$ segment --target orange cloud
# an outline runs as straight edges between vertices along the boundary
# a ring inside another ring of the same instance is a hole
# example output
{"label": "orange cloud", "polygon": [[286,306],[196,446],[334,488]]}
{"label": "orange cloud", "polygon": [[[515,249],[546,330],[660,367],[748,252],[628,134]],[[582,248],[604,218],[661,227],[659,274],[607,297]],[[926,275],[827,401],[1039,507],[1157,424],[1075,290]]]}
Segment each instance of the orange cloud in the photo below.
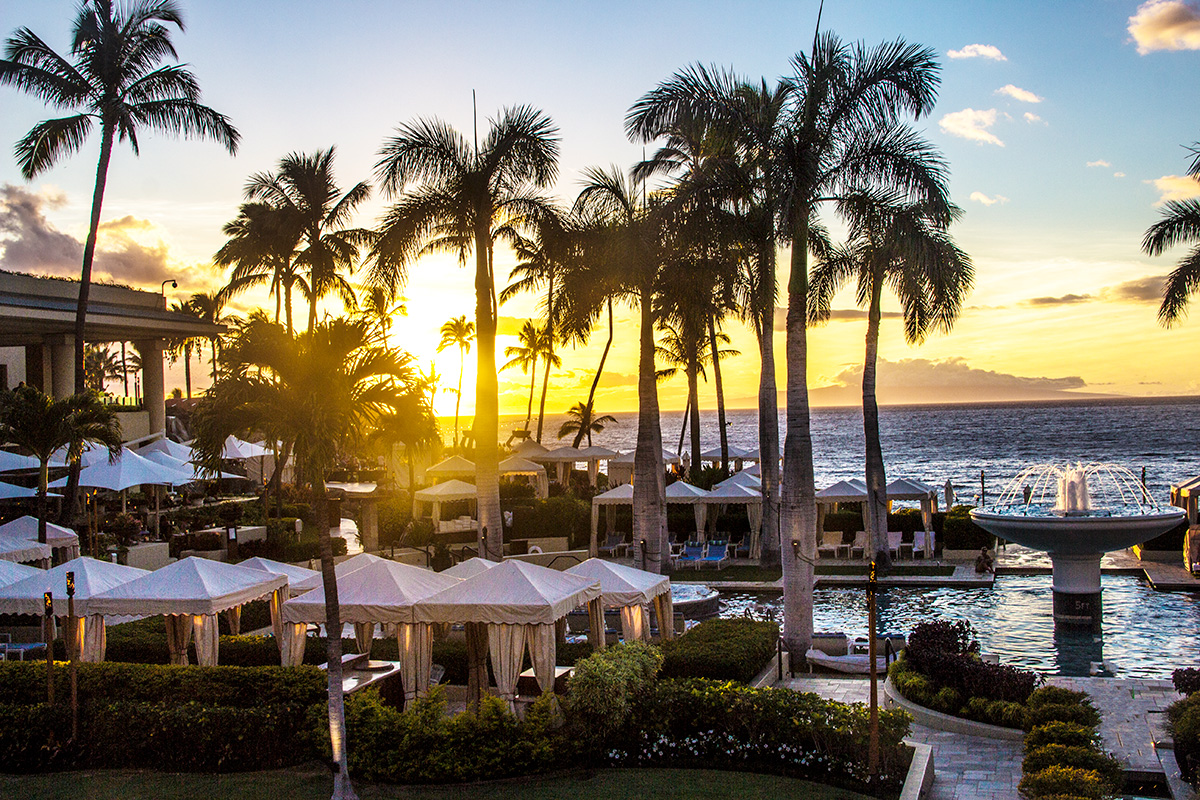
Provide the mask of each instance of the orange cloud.
{"label": "orange cloud", "polygon": [[1191,176],[1168,175],[1144,182],[1152,183],[1161,194],[1159,198],[1154,205],[1159,206],[1171,201],[1186,200],[1200,196],[1200,181]]}
{"label": "orange cloud", "polygon": [[1180,0],[1151,0],[1140,5],[1135,15],[1128,19],[1128,30],[1138,47],[1138,52],[1144,55],[1156,50],[1200,50],[1200,9],[1191,3]]}

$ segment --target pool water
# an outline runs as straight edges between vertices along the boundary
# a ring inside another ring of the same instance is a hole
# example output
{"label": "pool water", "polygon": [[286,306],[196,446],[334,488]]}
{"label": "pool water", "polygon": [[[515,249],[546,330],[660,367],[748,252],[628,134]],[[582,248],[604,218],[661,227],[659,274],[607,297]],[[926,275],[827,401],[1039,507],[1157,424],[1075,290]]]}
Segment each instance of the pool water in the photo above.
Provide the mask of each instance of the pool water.
{"label": "pool water", "polygon": [[[940,618],[969,620],[984,652],[997,654],[1001,661],[1050,675],[1087,676],[1092,662],[1104,661],[1115,677],[1169,679],[1174,668],[1200,665],[1200,594],[1156,592],[1135,576],[1103,575],[1103,616],[1101,632],[1054,628],[1050,575],[996,577],[994,588],[978,589],[940,588],[889,588],[878,593],[878,631],[908,634],[917,623]],[[815,590],[814,630],[844,632],[852,637],[865,636],[867,628],[866,595],[861,588],[831,588]],[[747,616],[782,623],[782,600],[780,596],[721,592],[721,617]]]}

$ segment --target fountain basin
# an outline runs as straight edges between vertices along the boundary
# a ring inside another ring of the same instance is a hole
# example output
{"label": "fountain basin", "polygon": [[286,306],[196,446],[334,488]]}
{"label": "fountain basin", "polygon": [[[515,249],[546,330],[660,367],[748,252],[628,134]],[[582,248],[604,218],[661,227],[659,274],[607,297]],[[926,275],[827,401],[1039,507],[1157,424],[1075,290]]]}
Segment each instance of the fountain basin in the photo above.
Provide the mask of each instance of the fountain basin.
{"label": "fountain basin", "polygon": [[1135,516],[1115,515],[1108,516],[1086,515],[1073,516],[1025,515],[1010,512],[1005,513],[976,509],[970,512],[971,517],[980,527],[1005,540],[1054,555],[1091,555],[1126,549],[1154,538],[1170,530],[1180,523],[1184,516],[1183,510],[1169,510]]}

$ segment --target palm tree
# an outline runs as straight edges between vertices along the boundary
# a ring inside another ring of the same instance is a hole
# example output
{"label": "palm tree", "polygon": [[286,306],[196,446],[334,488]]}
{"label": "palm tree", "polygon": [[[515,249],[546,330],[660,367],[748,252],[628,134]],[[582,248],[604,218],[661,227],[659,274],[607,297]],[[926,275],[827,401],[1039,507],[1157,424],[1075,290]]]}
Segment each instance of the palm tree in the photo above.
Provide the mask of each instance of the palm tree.
{"label": "palm tree", "polygon": [[473,250],[475,258],[477,361],[475,422],[476,460],[481,556],[501,558],[503,528],[499,502],[498,383],[495,354],[497,305],[493,259],[495,242],[508,239],[535,220],[553,212],[551,202],[535,193],[549,186],[556,178],[559,149],[557,130],[548,116],[529,106],[503,110],[482,141],[471,143],[441,120],[424,118],[402,126],[381,150],[376,172],[386,192],[400,199],[384,216],[378,241],[371,253],[370,283],[396,287],[405,281],[407,265],[426,252],[455,252],[463,265]]}
{"label": "palm tree", "polygon": [[116,413],[101,401],[97,393],[90,391],[58,399],[51,398],[35,388],[23,384],[13,390],[0,393],[0,441],[17,445],[29,451],[39,462],[39,477],[37,506],[39,543],[46,544],[46,532],[48,469],[50,458],[60,448],[67,448],[67,459],[72,463],[78,463],[85,444],[93,443],[105,447],[109,452],[110,461],[118,457],[122,448],[121,429]]}
{"label": "palm tree", "polygon": [[[191,356],[194,348],[198,350],[203,344],[203,339],[196,337],[181,337],[167,340],[165,352],[172,365],[182,357],[184,363],[185,375],[186,397],[192,399],[191,373]],[[199,316],[190,301],[174,302],[170,310],[176,313]]]}
{"label": "palm tree", "polygon": [[357,302],[353,287],[340,273],[352,271],[361,249],[373,243],[374,233],[367,229],[345,227],[357,207],[369,198],[371,189],[368,183],[361,181],[341,196],[333,172],[335,147],[309,154],[291,153],[281,159],[276,173],[260,173],[252,175],[243,191],[248,199],[262,202],[286,215],[280,226],[281,248],[296,226],[301,230],[300,239],[292,261],[294,268],[306,272],[309,304],[308,328],[316,326],[318,301],[329,295],[336,295],[348,309],[356,308]]}
{"label": "palm tree", "polygon": [[73,25],[70,60],[58,54],[30,29],[21,28],[5,42],[5,59],[0,61],[0,82],[42,99],[51,107],[73,112],[71,116],[38,122],[17,145],[17,160],[25,179],[29,181],[81,147],[95,124],[100,126],[101,139],[88,234],[84,250],[75,325],[75,392],[84,392],[84,330],[101,208],[114,141],[128,141],[135,155],[139,152],[138,132],[146,128],[167,134],[212,138],[235,154],[240,135],[225,116],[200,103],[200,89],[192,72],[181,65],[158,66],[166,57],[177,58],[169,26],[185,31],[181,9],[173,0],[134,0],[115,9],[112,0],[97,0],[81,4]]}
{"label": "palm tree", "polygon": [[372,335],[380,346],[387,346],[387,337],[396,316],[407,316],[408,312],[405,299],[381,286],[370,286],[362,288],[362,299],[357,314],[357,318],[367,321]]}
{"label": "palm tree", "polygon": [[[319,508],[321,567],[326,604],[326,631],[342,630],[328,519],[325,477],[343,453],[354,452],[380,418],[399,409],[404,385],[411,377],[407,356],[373,345],[365,322],[334,319],[296,337],[261,315],[241,328],[226,350],[228,370],[197,408],[195,449],[204,465],[216,467],[227,435],[263,434],[269,441],[283,440],[294,448],[298,477],[311,487]],[[327,636],[329,719],[334,761],[338,764],[333,797],[354,797],[348,774],[341,661],[341,636]]]}
{"label": "palm tree", "polygon": [[562,423],[558,432],[557,438],[562,439],[569,435],[580,434],[586,435],[588,446],[592,446],[592,433],[598,433],[603,431],[606,424],[617,424],[616,418],[608,414],[596,416],[592,407],[582,402],[578,402],[567,411],[568,419]]}
{"label": "palm tree", "polygon": [[433,412],[430,393],[422,376],[417,376],[405,386],[404,393],[398,398],[394,411],[380,418],[376,429],[371,438],[375,441],[390,443],[400,443],[404,445],[408,474],[409,517],[413,516],[416,489],[414,455],[429,452],[440,439],[436,417]]}
{"label": "palm tree", "polygon": [[289,206],[275,206],[259,202],[249,202],[241,205],[238,216],[223,226],[222,232],[229,238],[214,256],[214,264],[232,269],[229,281],[221,291],[224,302],[251,288],[265,284],[275,299],[274,321],[278,323],[283,305],[288,330],[292,332],[292,290],[297,287],[306,298],[310,296],[308,284],[297,268],[296,255],[303,232],[303,220],[295,207]]}
{"label": "palm tree", "polygon": [[465,358],[471,347],[471,343],[475,340],[475,323],[467,320],[466,316],[462,315],[451,319],[442,325],[440,330],[441,339],[437,347],[437,353],[449,347],[458,346],[460,353],[460,368],[456,393],[455,417],[453,446],[457,448],[459,444],[459,415],[461,399],[462,379],[465,366]]}
{"label": "palm tree", "polygon": [[[1179,262],[1175,270],[1170,273],[1163,289],[1163,299],[1158,312],[1158,320],[1165,328],[1179,323],[1186,314],[1190,298],[1200,287],[1200,200],[1192,198],[1184,200],[1173,200],[1166,203],[1162,213],[1162,218],[1147,230],[1142,243],[1142,250],[1151,256],[1157,256],[1178,244],[1198,242]],[[1187,149],[1194,156],[1187,173],[1193,177],[1200,177],[1200,143],[1196,143]]]}
{"label": "palm tree", "polygon": [[532,403],[536,382],[536,365],[542,354],[545,331],[535,326],[530,320],[526,320],[518,334],[518,346],[507,346],[504,351],[504,356],[510,360],[500,367],[501,371],[518,365],[523,373],[528,372],[530,376],[530,388],[525,427],[527,434],[532,414]]}
{"label": "palm tree", "polygon": [[[221,292],[213,292],[209,293],[194,293],[187,302],[193,314],[199,318],[210,324],[217,325],[226,324],[229,320],[223,314],[225,298]],[[218,336],[213,336],[209,339],[212,351],[211,361],[213,382],[214,387],[218,380]]]}
{"label": "palm tree", "polygon": [[815,322],[828,320],[834,294],[849,281],[855,281],[858,304],[867,308],[866,350],[863,374],[863,399],[868,523],[874,551],[888,556],[886,479],[879,432],[879,415],[876,394],[876,368],[883,290],[889,287],[896,295],[902,309],[907,343],[921,343],[932,330],[950,332],[973,282],[973,268],[968,256],[957,248],[946,231],[940,214],[931,219],[922,206],[908,205],[895,208],[871,208],[852,224],[847,244],[819,260],[812,277],[810,314]]}
{"label": "palm tree", "polygon": [[667,547],[665,481],[660,420],[655,372],[654,303],[662,261],[661,250],[664,237],[660,225],[661,218],[651,213],[639,195],[643,185],[627,179],[614,167],[607,171],[595,168],[585,170],[583,187],[576,201],[576,212],[593,223],[607,227],[611,236],[609,247],[622,272],[621,292],[640,312],[638,395],[639,403],[637,443],[635,453],[633,492],[634,541],[646,543],[644,557],[640,548],[635,548],[636,558],[644,558],[643,569],[660,573],[664,567],[662,555]]}
{"label": "palm tree", "polygon": [[107,381],[121,378],[123,374],[122,365],[114,353],[108,346],[88,345],[85,354],[85,381],[87,389],[101,394],[105,393],[105,385]]}

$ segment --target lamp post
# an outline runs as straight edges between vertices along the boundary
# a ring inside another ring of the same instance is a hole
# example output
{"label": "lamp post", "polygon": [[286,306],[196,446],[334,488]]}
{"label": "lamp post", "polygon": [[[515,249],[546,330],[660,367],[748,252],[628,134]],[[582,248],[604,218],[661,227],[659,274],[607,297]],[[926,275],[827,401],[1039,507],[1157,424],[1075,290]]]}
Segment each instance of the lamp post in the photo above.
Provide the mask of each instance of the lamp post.
{"label": "lamp post", "polygon": [[48,591],[43,594],[44,606],[43,633],[46,646],[46,676],[47,698],[48,704],[53,705],[54,701],[54,689],[52,672],[53,664],[53,593]]}
{"label": "lamp post", "polygon": [[76,740],[78,736],[78,682],[77,663],[79,644],[74,600],[75,594],[75,574],[72,570],[66,573],[66,585],[68,600],[68,655],[70,667],[70,681],[72,724],[72,740]]}
{"label": "lamp post", "polygon": [[167,279],[162,281],[160,287],[160,293],[163,297],[165,305],[165,289],[168,282],[173,290],[178,288],[177,280],[173,279]]}

